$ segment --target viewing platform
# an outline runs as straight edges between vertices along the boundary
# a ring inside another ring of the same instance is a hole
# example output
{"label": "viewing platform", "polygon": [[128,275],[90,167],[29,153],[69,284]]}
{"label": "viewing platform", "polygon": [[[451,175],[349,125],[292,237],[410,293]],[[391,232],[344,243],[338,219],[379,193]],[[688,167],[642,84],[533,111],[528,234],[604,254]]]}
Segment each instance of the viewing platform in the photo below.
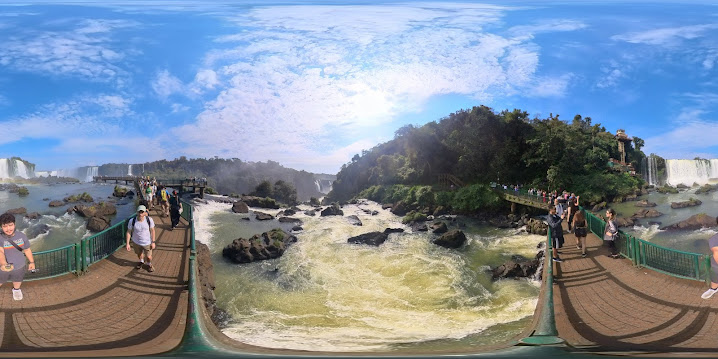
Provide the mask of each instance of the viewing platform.
{"label": "viewing platform", "polygon": [[[200,198],[204,198],[204,193],[207,186],[207,181],[198,179],[193,178],[189,179],[157,179],[158,184],[171,188],[177,188],[180,194],[189,193],[199,193]],[[123,182],[127,185],[132,183],[137,186],[138,181],[144,179],[140,176],[96,176],[92,178],[94,182],[111,182],[118,183]]]}
{"label": "viewing platform", "polygon": [[[618,259],[611,258],[594,230],[604,224],[593,217],[589,218],[588,255],[583,259],[572,234],[565,233],[565,246],[559,250],[564,261],[556,264],[546,255],[542,287],[533,322],[520,336],[503,344],[461,352],[448,349],[439,353],[401,353],[393,352],[347,353],[310,352],[256,347],[231,340],[212,324],[199,298],[198,291],[202,284],[197,280],[191,205],[187,204],[180,227],[170,232],[168,219],[151,210],[156,225],[157,245],[153,260],[156,272],[135,268],[137,261],[135,254],[125,250],[113,233],[100,240],[112,244],[108,256],[91,264],[79,264],[98,250],[97,244],[82,244],[82,254],[74,268],[83,268],[81,272],[25,282],[22,287],[24,300],[13,301],[9,284],[0,287],[0,357],[72,357],[161,356],[179,357],[220,356],[229,358],[350,357],[391,357],[417,358],[459,356],[468,358],[583,357],[591,353],[604,357],[643,356],[706,357],[718,354],[718,296],[704,301],[700,296],[707,287],[704,279],[704,255],[696,254],[695,279],[679,278],[648,269],[654,263],[648,253],[632,257],[642,249],[631,237],[619,246],[621,253],[630,253]],[[35,261],[43,264],[46,260],[39,251]],[[121,221],[116,228],[123,229],[126,225]]]}

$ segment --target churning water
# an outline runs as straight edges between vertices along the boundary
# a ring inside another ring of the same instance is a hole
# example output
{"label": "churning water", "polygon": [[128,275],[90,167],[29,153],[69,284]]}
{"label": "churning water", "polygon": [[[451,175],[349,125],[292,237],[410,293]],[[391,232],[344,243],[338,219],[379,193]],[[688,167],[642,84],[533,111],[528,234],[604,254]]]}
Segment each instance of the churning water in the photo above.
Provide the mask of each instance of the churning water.
{"label": "churning water", "polygon": [[[357,214],[364,226],[352,226],[342,216],[324,217],[292,216],[302,219],[304,230],[296,234],[298,239],[280,259],[239,265],[230,263],[221,256],[222,248],[238,237],[247,237],[277,227],[290,227],[274,221],[241,220],[247,216],[232,213],[229,204],[211,202],[194,207],[197,239],[210,246],[216,275],[218,304],[232,315],[232,322],[223,332],[237,341],[264,347],[319,351],[377,351],[466,349],[504,342],[516,336],[527,326],[536,306],[540,283],[528,280],[508,280],[492,282],[487,268],[499,265],[516,253],[528,258],[535,256],[537,244],[544,240],[543,236],[518,234],[513,231],[492,229],[461,218],[469,242],[459,250],[442,248],[430,242],[434,235],[426,233],[414,233],[400,222],[400,218],[372,202],[343,207],[344,215]],[[391,234],[386,242],[379,247],[347,244],[347,238],[372,231],[382,231],[386,228],[404,228],[407,232]],[[372,217],[361,209],[377,210],[380,214]],[[257,210],[274,214],[278,211]]]}

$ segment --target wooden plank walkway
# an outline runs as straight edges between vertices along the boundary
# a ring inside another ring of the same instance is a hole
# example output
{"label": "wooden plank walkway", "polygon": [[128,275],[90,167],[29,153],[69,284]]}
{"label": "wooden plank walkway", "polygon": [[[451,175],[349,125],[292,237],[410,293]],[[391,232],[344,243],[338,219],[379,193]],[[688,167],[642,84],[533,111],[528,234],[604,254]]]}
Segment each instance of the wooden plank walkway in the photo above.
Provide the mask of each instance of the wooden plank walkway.
{"label": "wooden plank walkway", "polygon": [[560,255],[565,262],[555,264],[556,272],[554,288],[555,314],[559,336],[576,349],[593,352],[674,353],[684,356],[688,354],[701,356],[718,352],[718,295],[706,301],[699,296],[708,288],[704,282],[676,278],[647,269],[636,269],[628,259],[613,259],[608,256],[609,250],[598,237],[590,233],[587,239],[588,257],[583,259],[572,234],[565,233],[566,241]]}
{"label": "wooden plank walkway", "polygon": [[188,304],[188,293],[187,289],[190,233],[187,223],[182,221],[178,228],[170,231],[170,219],[161,217],[157,211],[151,211],[151,215],[156,224],[157,247],[153,256],[154,272],[150,273],[145,269],[136,270],[137,258],[133,252],[121,249],[106,259],[91,266],[85,275],[77,277],[71,274],[56,278],[22,283],[24,299],[20,301],[13,301],[11,291],[11,283],[4,284],[0,290],[0,357],[30,357],[43,356],[58,357],[109,356],[131,356],[157,354],[173,349],[179,344],[184,334]]}

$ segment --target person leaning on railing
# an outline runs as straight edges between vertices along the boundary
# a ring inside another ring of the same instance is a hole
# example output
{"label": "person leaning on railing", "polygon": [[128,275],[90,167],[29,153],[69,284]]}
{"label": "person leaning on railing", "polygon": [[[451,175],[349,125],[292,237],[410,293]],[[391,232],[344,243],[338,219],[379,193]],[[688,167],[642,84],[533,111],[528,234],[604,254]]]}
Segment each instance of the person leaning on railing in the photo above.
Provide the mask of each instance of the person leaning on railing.
{"label": "person leaning on railing", "polygon": [[[710,288],[700,296],[704,299],[708,299],[712,297],[718,290],[718,234],[714,234],[709,240],[709,247],[711,251],[711,270],[710,274],[711,280]],[[718,216],[715,221],[718,225]]]}
{"label": "person leaning on railing", "polygon": [[608,209],[606,212],[606,217],[607,217],[603,240],[607,242],[609,246],[611,253],[610,255],[613,259],[618,258],[618,251],[615,243],[617,239],[618,231],[617,226],[615,222],[616,213],[614,209]]}
{"label": "person leaning on railing", "polygon": [[557,262],[562,262],[563,260],[559,257],[559,253],[558,249],[562,247],[564,243],[564,240],[562,226],[562,222],[564,218],[564,214],[558,216],[557,211],[555,206],[551,205],[549,208],[549,214],[547,217],[547,223],[551,229],[551,238],[553,245],[554,250],[553,253],[553,260]]}

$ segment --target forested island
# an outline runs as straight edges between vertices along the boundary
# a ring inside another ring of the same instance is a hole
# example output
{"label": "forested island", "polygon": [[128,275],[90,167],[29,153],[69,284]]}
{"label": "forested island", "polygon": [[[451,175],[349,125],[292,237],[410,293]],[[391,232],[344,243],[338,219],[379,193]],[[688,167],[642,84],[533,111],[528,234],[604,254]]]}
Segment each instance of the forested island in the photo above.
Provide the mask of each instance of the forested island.
{"label": "forested island", "polygon": [[[646,156],[641,149],[645,142],[635,135],[624,149],[624,166],[612,166],[621,156],[618,138],[588,117],[577,115],[568,123],[551,114],[548,118],[529,118],[529,113],[517,109],[498,113],[485,106],[478,106],[470,109],[458,111],[437,121],[420,126],[407,125],[396,131],[394,139],[354,156],[350,163],[343,165],[325,202],[342,202],[357,198],[366,198],[383,203],[403,203],[412,209],[428,211],[442,208],[457,213],[463,213],[495,209],[506,205],[492,192],[489,183],[494,182],[549,190],[567,190],[581,195],[582,204],[588,205],[604,201],[620,201],[624,198],[638,194],[645,183],[631,168],[640,168]],[[437,186],[439,176],[447,174],[457,177],[464,185],[451,188]]]}

